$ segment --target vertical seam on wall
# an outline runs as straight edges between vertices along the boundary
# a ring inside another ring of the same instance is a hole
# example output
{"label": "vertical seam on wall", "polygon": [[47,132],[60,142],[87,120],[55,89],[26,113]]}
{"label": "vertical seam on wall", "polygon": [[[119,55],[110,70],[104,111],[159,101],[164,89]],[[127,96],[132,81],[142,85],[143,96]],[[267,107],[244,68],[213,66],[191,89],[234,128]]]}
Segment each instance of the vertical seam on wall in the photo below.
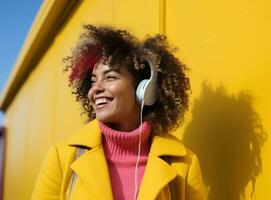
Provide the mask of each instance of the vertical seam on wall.
{"label": "vertical seam on wall", "polygon": [[[58,68],[57,67],[53,67],[53,69],[51,69],[53,74],[52,87],[52,108],[51,112],[52,110],[52,115],[51,120],[52,118],[51,125],[51,146],[53,142],[54,144],[56,140],[56,130],[55,126],[56,122],[56,108],[57,94],[56,96],[57,89],[56,89],[58,85],[57,86],[57,82]],[[52,66],[54,66],[53,64]]]}
{"label": "vertical seam on wall", "polygon": [[165,34],[166,36],[166,0],[159,0],[159,33],[161,34]]}
{"label": "vertical seam on wall", "polygon": [[116,26],[116,11],[115,0],[111,0],[111,4],[112,8],[111,6],[112,12],[112,17],[114,26]]}

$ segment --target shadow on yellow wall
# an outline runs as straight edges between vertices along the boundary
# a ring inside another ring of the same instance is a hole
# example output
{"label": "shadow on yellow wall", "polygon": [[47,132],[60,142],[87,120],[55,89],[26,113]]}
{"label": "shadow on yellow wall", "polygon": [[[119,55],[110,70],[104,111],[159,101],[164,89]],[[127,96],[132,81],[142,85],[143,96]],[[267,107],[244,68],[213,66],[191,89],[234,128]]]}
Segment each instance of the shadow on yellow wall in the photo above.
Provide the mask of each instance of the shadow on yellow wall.
{"label": "shadow on yellow wall", "polygon": [[261,173],[262,168],[261,149],[268,136],[264,131],[260,118],[253,108],[253,98],[248,92],[240,92],[236,95],[231,95],[227,94],[225,87],[221,86],[215,89],[211,88],[207,83],[202,83],[202,92],[198,99],[195,100],[192,112],[192,119],[185,130],[183,140],[187,147],[191,148],[198,155],[201,164],[203,179],[208,189],[208,200],[239,200],[245,196],[245,189],[248,183],[252,184],[251,196],[253,195],[257,176]]}

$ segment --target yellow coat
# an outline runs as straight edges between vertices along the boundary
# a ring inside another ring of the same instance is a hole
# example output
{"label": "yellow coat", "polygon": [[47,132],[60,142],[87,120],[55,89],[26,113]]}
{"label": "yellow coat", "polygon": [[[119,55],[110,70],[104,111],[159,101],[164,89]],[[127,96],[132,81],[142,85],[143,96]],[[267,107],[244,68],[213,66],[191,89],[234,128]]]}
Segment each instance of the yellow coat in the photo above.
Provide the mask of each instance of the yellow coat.
{"label": "yellow coat", "polygon": [[[71,183],[71,178],[73,171],[77,174],[77,179],[71,193],[71,200],[113,200],[110,179],[106,161],[101,141],[101,133],[96,120],[85,126],[85,127],[66,142],[53,146],[49,151],[42,166],[37,182],[32,195],[32,200],[65,200],[67,199]],[[197,156],[183,146],[181,142],[171,135],[154,136],[152,140],[150,152],[138,195],[138,200],[200,200],[204,199],[203,188],[199,164]],[[75,157],[76,147],[86,148],[88,150],[76,160]]]}

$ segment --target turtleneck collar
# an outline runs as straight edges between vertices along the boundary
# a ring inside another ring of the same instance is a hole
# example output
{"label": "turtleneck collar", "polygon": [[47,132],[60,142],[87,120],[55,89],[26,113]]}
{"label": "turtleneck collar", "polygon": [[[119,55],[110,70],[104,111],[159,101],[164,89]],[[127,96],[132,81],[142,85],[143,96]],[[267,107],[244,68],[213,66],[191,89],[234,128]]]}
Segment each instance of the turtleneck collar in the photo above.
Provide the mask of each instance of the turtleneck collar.
{"label": "turtleneck collar", "polygon": [[113,159],[117,157],[120,158],[120,157],[125,158],[133,156],[137,156],[138,150],[138,146],[140,135],[140,127],[141,129],[141,156],[147,156],[149,152],[150,147],[150,143],[149,138],[151,131],[151,125],[148,121],[144,121],[141,126],[134,130],[129,132],[119,131],[113,129],[109,127],[105,124],[99,121],[99,125],[102,132],[103,137],[103,141],[102,141],[105,152],[107,158],[111,158]]}

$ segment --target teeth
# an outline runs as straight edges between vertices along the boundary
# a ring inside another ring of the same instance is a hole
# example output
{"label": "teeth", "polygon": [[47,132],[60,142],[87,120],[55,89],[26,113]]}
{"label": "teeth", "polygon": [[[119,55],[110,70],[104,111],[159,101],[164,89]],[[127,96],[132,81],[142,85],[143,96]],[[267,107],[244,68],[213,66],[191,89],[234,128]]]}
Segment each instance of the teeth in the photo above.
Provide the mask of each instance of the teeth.
{"label": "teeth", "polygon": [[106,98],[100,98],[95,100],[95,105],[102,104],[102,103],[106,103],[110,102],[110,100]]}

